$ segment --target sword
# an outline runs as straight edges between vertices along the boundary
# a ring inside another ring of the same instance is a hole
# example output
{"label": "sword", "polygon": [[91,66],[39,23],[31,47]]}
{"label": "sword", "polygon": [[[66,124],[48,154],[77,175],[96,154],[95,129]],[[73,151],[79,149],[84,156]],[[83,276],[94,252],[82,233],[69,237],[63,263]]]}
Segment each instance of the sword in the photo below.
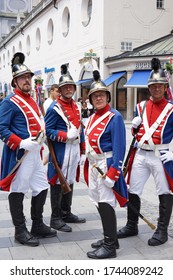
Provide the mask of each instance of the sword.
{"label": "sword", "polygon": [[[134,213],[138,215],[138,217],[139,217],[145,222],[146,222],[149,227],[153,230],[155,230],[156,227],[143,216],[135,207],[130,201],[127,201],[128,205],[132,210]],[[93,167],[97,169],[97,170],[102,176],[103,179],[104,177],[105,179],[106,175],[96,164],[93,164]],[[120,192],[116,190],[117,194],[121,195]]]}

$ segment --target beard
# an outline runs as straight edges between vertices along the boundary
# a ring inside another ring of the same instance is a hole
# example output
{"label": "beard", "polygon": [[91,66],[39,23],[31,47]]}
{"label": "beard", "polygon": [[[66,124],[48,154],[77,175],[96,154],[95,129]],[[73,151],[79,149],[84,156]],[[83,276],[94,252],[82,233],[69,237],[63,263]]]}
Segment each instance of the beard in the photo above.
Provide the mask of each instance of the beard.
{"label": "beard", "polygon": [[31,91],[31,85],[29,84],[24,84],[21,88],[23,92],[26,92],[27,93]]}

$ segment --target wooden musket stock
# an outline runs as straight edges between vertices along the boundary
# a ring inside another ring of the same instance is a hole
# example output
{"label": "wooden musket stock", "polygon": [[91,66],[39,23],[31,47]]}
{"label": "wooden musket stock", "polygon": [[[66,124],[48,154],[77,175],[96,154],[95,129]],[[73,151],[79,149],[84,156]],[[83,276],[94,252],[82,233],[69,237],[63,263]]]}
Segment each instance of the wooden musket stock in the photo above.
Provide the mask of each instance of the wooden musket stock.
{"label": "wooden musket stock", "polygon": [[134,147],[135,141],[136,141],[136,137],[134,136],[130,145],[130,147],[128,153],[124,162],[123,169],[123,173],[124,179],[126,177],[128,170],[128,165],[130,157],[131,154]]}
{"label": "wooden musket stock", "polygon": [[71,190],[71,189],[67,181],[62,172],[62,171],[57,162],[53,148],[51,140],[47,138],[48,147],[50,152],[50,154],[52,158],[52,162],[58,175],[58,176],[62,190],[63,193],[65,194],[70,192]]}

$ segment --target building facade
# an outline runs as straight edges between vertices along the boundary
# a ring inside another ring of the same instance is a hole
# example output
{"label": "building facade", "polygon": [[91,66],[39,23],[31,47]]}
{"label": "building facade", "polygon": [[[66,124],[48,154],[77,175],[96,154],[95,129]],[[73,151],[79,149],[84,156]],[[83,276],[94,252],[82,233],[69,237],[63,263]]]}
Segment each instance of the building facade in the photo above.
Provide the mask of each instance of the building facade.
{"label": "building facade", "polygon": [[[135,48],[168,34],[172,28],[173,5],[172,0],[157,1],[159,0],[121,0],[43,0],[12,30],[0,43],[0,91],[6,94],[12,92],[11,83],[12,74],[11,71],[11,58],[15,52],[23,52],[25,55],[25,63],[35,74],[35,80],[40,79],[44,80],[42,88],[44,97],[48,97],[48,90],[52,83],[58,83],[60,75],[60,68],[62,64],[67,64],[70,73],[77,84],[76,98],[80,96],[86,99],[89,88],[92,81],[92,70],[99,69],[102,78],[110,87],[113,96],[112,101],[112,105],[116,107],[123,102],[123,95],[120,95],[121,102],[116,100],[117,91],[124,90],[124,86],[123,77],[128,80],[130,76],[128,69],[129,65],[125,58],[121,60],[121,65],[108,59],[128,52],[132,52]],[[121,110],[125,119],[130,119],[133,113],[132,106],[127,105]],[[115,79],[112,78],[112,74],[117,74]],[[147,12],[143,13],[144,5]],[[35,86],[33,78],[33,92]],[[129,99],[127,103],[134,103]],[[127,73],[127,77],[123,74],[124,72]],[[112,67],[111,64],[116,65],[116,67]],[[121,77],[121,82],[117,83]]]}

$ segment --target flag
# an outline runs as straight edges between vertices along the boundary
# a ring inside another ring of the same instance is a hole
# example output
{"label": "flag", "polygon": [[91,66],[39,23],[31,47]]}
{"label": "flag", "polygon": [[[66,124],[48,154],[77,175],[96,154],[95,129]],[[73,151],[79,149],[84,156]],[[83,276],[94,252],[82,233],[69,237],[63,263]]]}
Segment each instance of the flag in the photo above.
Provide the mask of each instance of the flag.
{"label": "flag", "polygon": [[118,180],[117,182],[116,180],[115,186],[114,184],[113,191],[115,196],[121,208],[122,207],[126,207],[128,203],[128,190],[127,185],[124,178],[122,174],[121,174]]}
{"label": "flag", "polygon": [[172,193],[173,191],[173,161],[170,161],[163,164],[163,165],[166,177],[169,187]]}

